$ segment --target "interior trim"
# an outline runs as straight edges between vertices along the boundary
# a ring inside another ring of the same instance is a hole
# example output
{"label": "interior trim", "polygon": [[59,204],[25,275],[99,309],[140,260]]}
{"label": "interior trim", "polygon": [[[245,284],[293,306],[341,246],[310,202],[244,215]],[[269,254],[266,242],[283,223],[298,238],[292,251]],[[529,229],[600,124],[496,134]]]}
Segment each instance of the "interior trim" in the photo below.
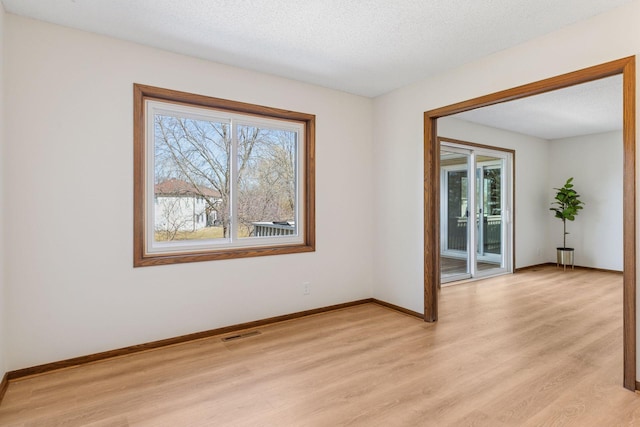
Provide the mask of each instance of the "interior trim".
{"label": "interior trim", "polygon": [[6,374],[9,381],[46,373],[58,370],[137,353],[183,343],[239,331],[241,330],[255,328],[275,323],[299,318],[374,302],[372,298],[360,300],[314,309],[234,325],[180,336],[121,348],[59,361],[11,371]]}
{"label": "interior trim", "polygon": [[205,338],[237,332],[241,330],[256,328],[272,324],[342,309],[370,303],[377,304],[401,313],[422,319],[422,314],[390,303],[371,298],[366,298],[360,300],[282,315],[220,328],[180,336],[131,346],[73,358],[17,370],[5,373],[0,384],[0,404],[11,381],[47,373],[63,369],[71,368],[118,357],[126,356],[145,351],[153,350],[172,345],[181,344]]}
{"label": "interior trim", "polygon": [[375,299],[373,299],[372,302],[379,305],[393,310],[407,315],[421,319],[423,318],[423,314],[418,312],[401,307],[400,306],[383,301]]}
{"label": "interior trim", "polygon": [[2,380],[0,382],[0,402],[2,402],[2,398],[3,399],[8,387],[9,383],[8,373],[4,373]]}
{"label": "interior trim", "polygon": [[623,257],[623,316],[624,387],[630,390],[636,390],[636,137],[636,88],[635,55],[617,60],[476,98],[428,111],[424,113],[424,304],[424,320],[429,322],[438,321],[438,294],[440,281],[439,250],[439,185],[439,146],[437,138],[437,119],[469,110],[527,97],[619,74],[623,74]]}
{"label": "interior trim", "polygon": [[[623,274],[623,271],[619,270],[604,269],[600,268],[581,266],[575,265],[573,269],[587,270],[601,272],[613,273],[618,274]],[[515,269],[516,273],[543,267],[553,266],[557,266],[556,263],[549,262],[533,265],[522,267]]]}
{"label": "interior trim", "polygon": [[0,383],[0,404],[11,381],[44,374],[55,371],[101,361],[113,358],[120,357],[173,345],[180,344],[224,334],[235,333],[241,330],[250,329],[290,320],[365,304],[372,303],[421,319],[423,314],[409,310],[390,303],[371,298],[360,300],[313,309],[264,319],[180,336],[93,354],[40,365],[7,372]]}
{"label": "interior trim", "polygon": [[[193,262],[300,253],[314,252],[316,239],[315,222],[315,115],[217,98],[134,83],[133,88],[134,113],[133,122],[133,185],[133,227],[133,266],[138,267]],[[305,224],[301,234],[303,242],[292,244],[277,244],[266,246],[255,245],[243,247],[228,247],[217,249],[192,250],[177,252],[170,251],[150,254],[146,247],[145,212],[146,195],[145,188],[147,184],[145,159],[146,151],[145,126],[146,109],[144,101],[157,101],[229,112],[294,122],[302,125],[305,129],[304,136],[300,142],[304,147],[304,162],[298,167],[303,169],[304,180],[297,185],[303,187],[303,196],[298,205],[304,207],[304,211],[298,220]]]}

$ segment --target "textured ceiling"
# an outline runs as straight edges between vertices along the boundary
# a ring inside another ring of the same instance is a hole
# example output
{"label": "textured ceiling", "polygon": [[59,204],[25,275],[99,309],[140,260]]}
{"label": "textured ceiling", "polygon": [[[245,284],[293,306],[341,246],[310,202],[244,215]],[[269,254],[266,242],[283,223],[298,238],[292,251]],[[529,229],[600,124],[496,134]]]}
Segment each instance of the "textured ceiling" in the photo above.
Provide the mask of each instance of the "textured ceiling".
{"label": "textured ceiling", "polygon": [[[361,95],[373,97],[507,48],[635,0],[270,0],[1,0],[7,12],[219,62]],[[612,130],[621,127],[621,90],[618,83],[596,83],[465,113],[459,118],[549,139]]]}
{"label": "textured ceiling", "polygon": [[508,130],[549,140],[591,134],[607,132],[622,129],[623,100],[622,95],[622,76],[620,75],[538,95],[469,111],[452,116],[459,119]]}
{"label": "textured ceiling", "polygon": [[1,0],[7,12],[34,18],[224,63],[372,97],[507,48],[626,3],[630,0],[281,0]]}

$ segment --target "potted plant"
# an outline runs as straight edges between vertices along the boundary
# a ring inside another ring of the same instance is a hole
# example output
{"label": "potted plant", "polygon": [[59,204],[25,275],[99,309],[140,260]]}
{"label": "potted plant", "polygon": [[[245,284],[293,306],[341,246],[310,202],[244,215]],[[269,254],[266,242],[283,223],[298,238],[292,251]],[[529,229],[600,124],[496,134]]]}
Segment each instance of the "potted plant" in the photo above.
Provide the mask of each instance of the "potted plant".
{"label": "potted plant", "polygon": [[555,212],[555,217],[561,219],[563,223],[563,246],[557,248],[557,265],[562,264],[566,270],[566,264],[571,264],[572,268],[574,264],[574,248],[568,248],[566,244],[566,237],[568,233],[566,230],[566,221],[574,221],[580,210],[583,209],[583,202],[579,199],[580,195],[573,189],[573,176],[566,181],[563,187],[559,188],[554,188],[557,192],[553,201],[550,210]]}

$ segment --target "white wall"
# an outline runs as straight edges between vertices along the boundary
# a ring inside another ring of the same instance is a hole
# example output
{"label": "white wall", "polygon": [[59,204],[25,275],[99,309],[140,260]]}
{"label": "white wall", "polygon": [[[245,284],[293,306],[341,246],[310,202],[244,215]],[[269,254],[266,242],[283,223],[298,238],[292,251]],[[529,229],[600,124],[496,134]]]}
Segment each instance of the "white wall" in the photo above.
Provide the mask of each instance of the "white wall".
{"label": "white wall", "polygon": [[515,232],[516,268],[548,262],[555,262],[555,248],[562,245],[562,224],[548,209],[555,193],[552,188],[562,186],[568,177],[573,176],[578,189],[587,205],[574,222],[568,222],[568,246],[576,248],[575,265],[622,271],[622,135],[621,131],[550,141],[480,125],[450,117],[438,120],[438,132],[439,136],[516,150],[515,160],[516,184],[516,228]]}
{"label": "white wall", "polygon": [[450,117],[446,117],[438,120],[438,135],[470,142],[515,150],[515,232],[516,268],[545,263],[545,249],[548,244],[546,238],[547,221],[549,216],[548,203],[548,191],[549,185],[546,172],[549,149],[548,141],[542,139],[503,130],[480,125]]}
{"label": "white wall", "polygon": [[[555,140],[550,141],[548,176],[551,183],[547,197],[551,202],[555,194],[554,188],[561,187],[569,177],[574,177],[574,185],[586,205],[573,222],[567,221],[567,246],[575,248],[575,265],[622,271],[623,267],[622,186],[623,181],[622,166],[622,132],[610,132],[601,134]],[[555,262],[555,247],[562,247],[562,223],[549,212],[548,229],[548,239],[550,243],[546,252],[548,261]]]}
{"label": "white wall", "polygon": [[[433,109],[628,56],[640,54],[640,27],[636,22],[640,12],[640,2],[636,1],[612,11],[468,64],[395,91],[374,100],[374,147],[376,232],[377,236],[374,254],[374,297],[423,313],[423,112]],[[519,156],[516,167],[521,169],[527,160]]]}
{"label": "white wall", "polygon": [[2,4],[0,1],[0,379],[6,371],[6,356],[7,352],[6,343],[6,314],[7,306],[5,292],[5,275],[4,260],[5,256],[4,221],[4,173],[5,167],[4,148],[5,144],[4,131],[4,81],[3,77],[4,63],[5,16],[5,12]]}
{"label": "white wall", "polygon": [[[640,13],[640,1],[382,96],[373,101],[288,80],[255,73],[6,14],[4,25],[4,102],[4,134],[0,131],[4,183],[10,183],[1,199],[5,233],[4,278],[7,333],[5,337],[6,369],[10,370],[227,325],[373,296],[422,313],[423,309],[423,112],[450,104],[640,52],[640,29],[635,22]],[[315,253],[132,269],[132,86],[135,82],[317,114],[317,249]],[[538,256],[518,249],[518,266]],[[312,295],[302,297],[301,282],[312,281]],[[525,159],[516,155],[517,170]]]}
{"label": "white wall", "polygon": [[[372,293],[373,202],[372,182],[372,100],[365,98],[221,65],[7,14],[6,19],[6,103],[6,181],[12,183],[5,195],[7,291],[10,300],[7,368],[11,370],[145,342],[370,297]],[[309,113],[317,115],[316,151],[317,251],[311,253],[141,268],[132,268],[132,164],[133,82]],[[302,282],[311,281],[311,296],[302,296]]]}

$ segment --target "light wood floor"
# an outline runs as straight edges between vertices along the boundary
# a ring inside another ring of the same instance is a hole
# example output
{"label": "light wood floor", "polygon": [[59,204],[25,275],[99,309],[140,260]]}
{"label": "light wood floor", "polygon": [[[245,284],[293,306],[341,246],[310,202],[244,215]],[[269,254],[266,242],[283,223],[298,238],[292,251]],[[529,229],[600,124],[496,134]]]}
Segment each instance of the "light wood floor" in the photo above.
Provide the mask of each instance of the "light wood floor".
{"label": "light wood floor", "polygon": [[[441,273],[443,277],[454,274],[463,274],[467,272],[467,260],[441,256],[440,261]],[[491,269],[500,268],[500,263],[477,262],[477,269],[480,271],[485,271]]]}
{"label": "light wood floor", "polygon": [[547,268],[442,289],[439,323],[429,324],[373,303],[260,328],[261,335],[224,343],[217,337],[12,382],[0,407],[1,426],[342,426],[640,426],[640,396],[622,388],[622,276],[614,273],[575,271]]}

